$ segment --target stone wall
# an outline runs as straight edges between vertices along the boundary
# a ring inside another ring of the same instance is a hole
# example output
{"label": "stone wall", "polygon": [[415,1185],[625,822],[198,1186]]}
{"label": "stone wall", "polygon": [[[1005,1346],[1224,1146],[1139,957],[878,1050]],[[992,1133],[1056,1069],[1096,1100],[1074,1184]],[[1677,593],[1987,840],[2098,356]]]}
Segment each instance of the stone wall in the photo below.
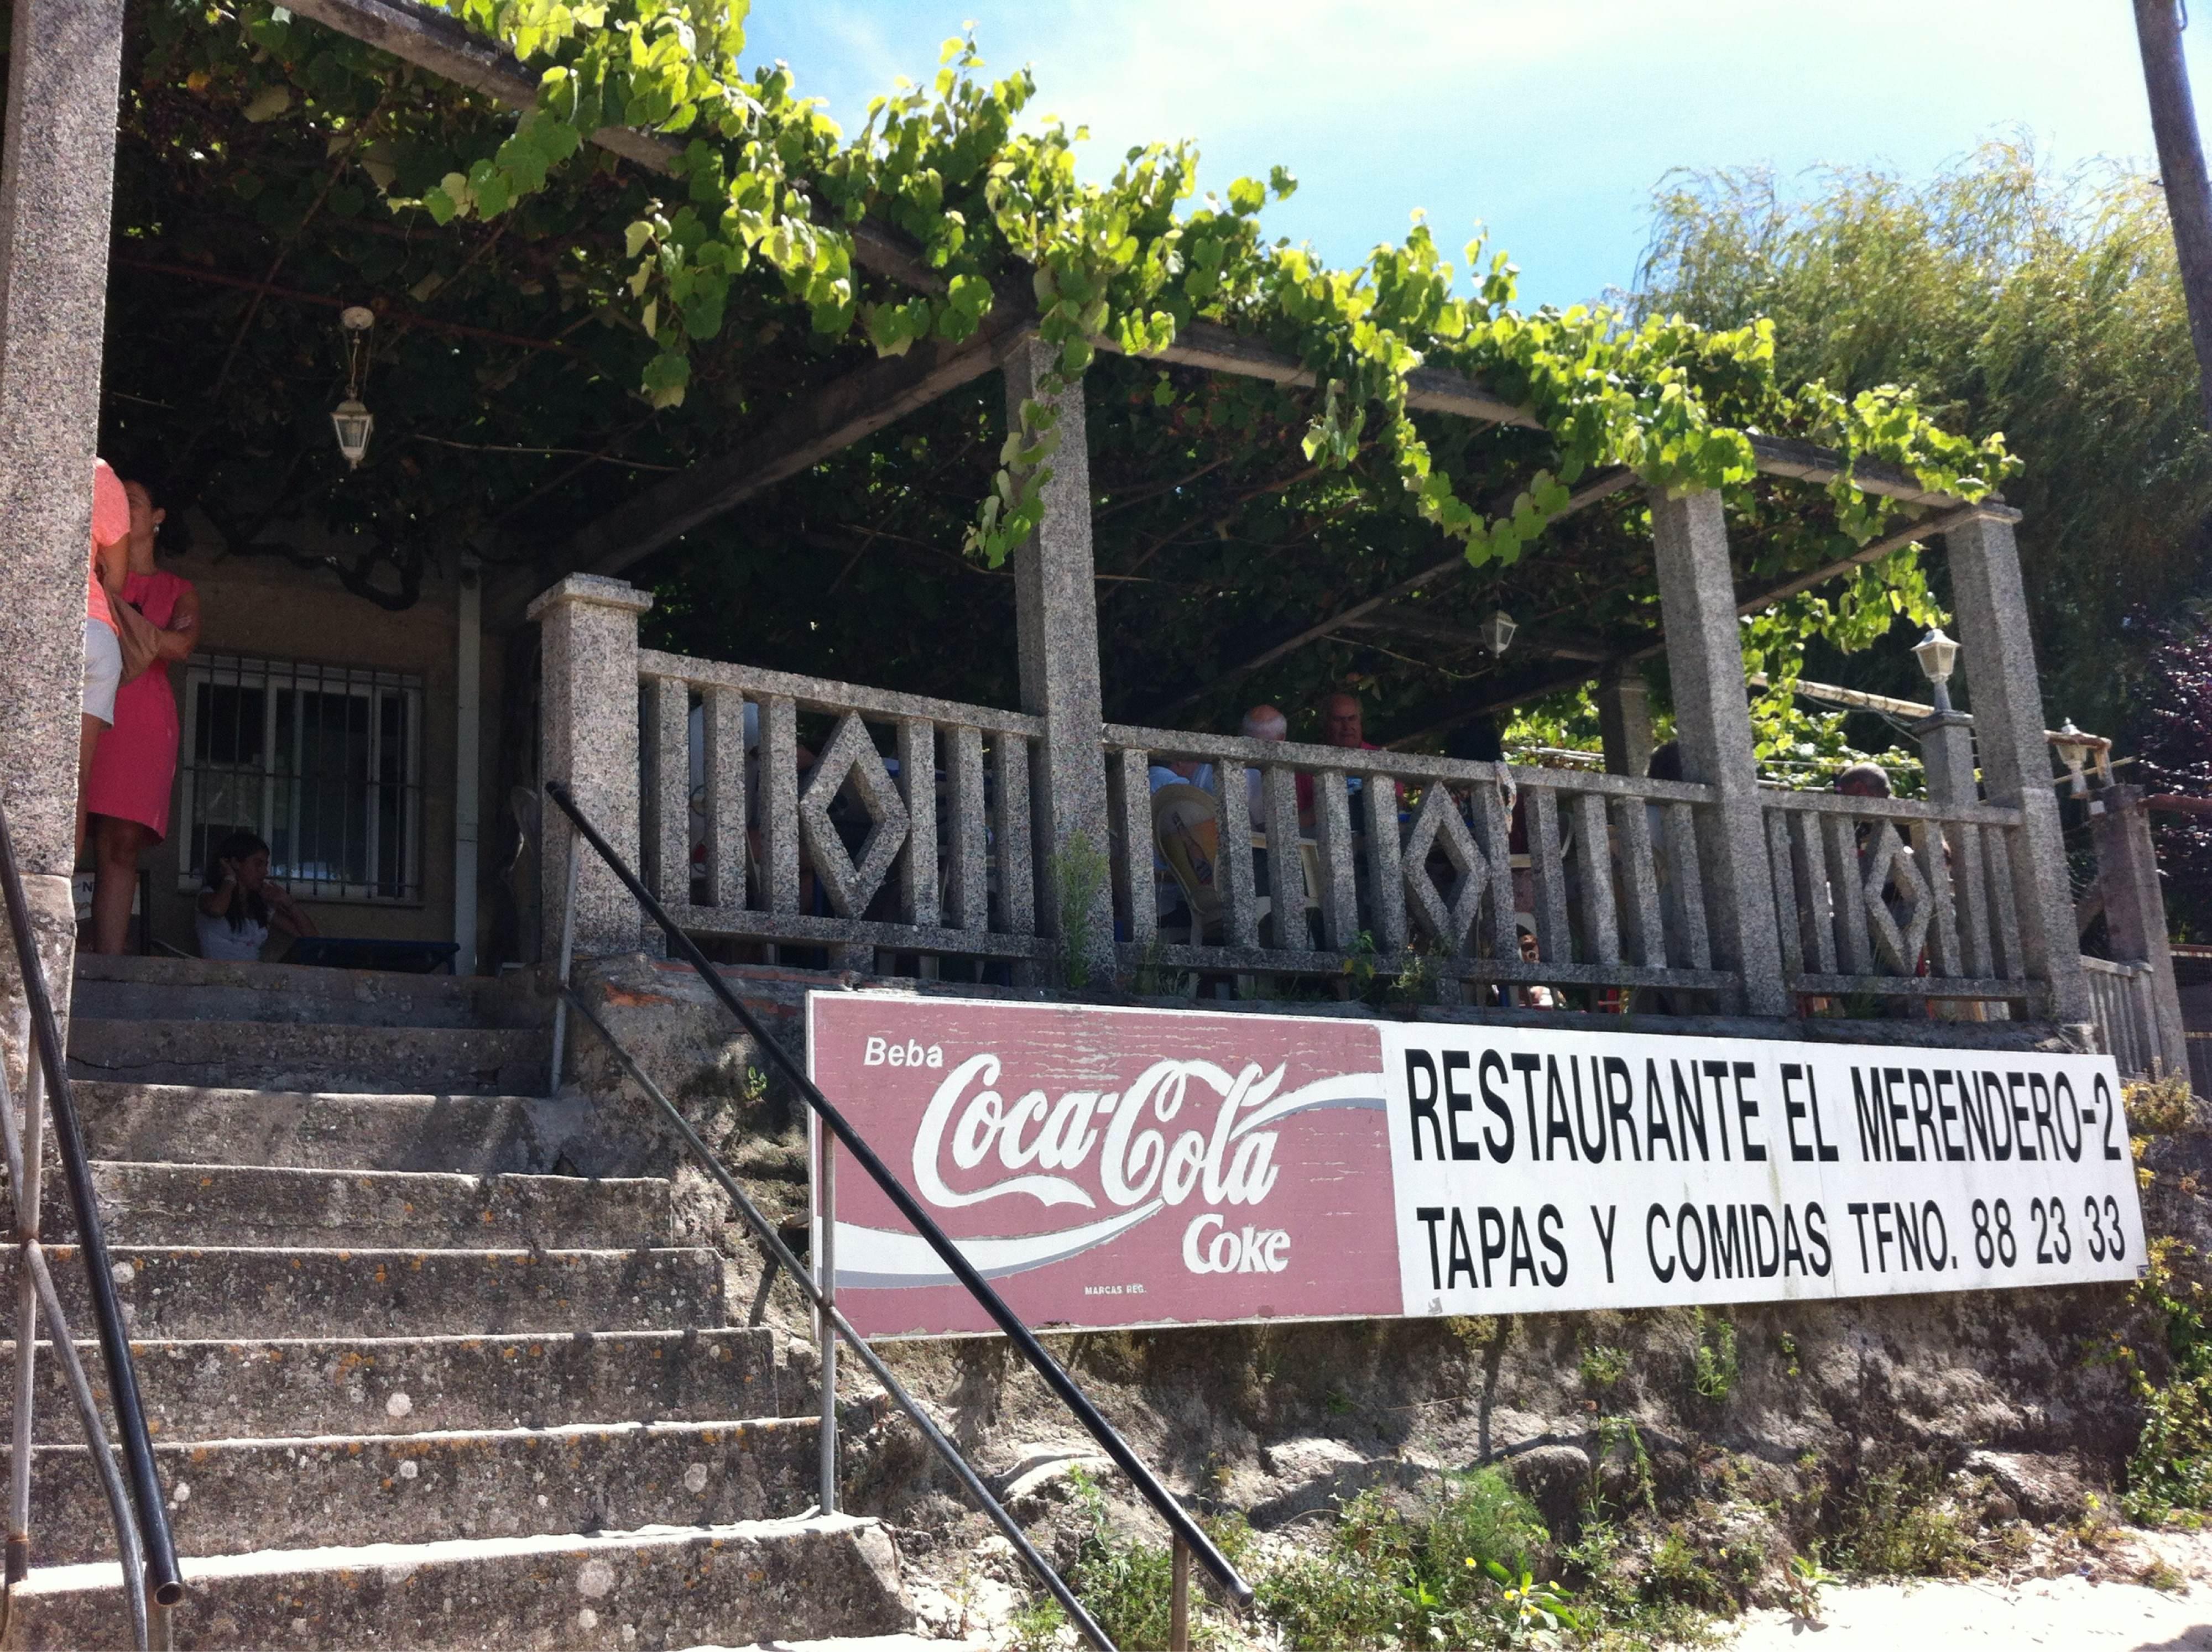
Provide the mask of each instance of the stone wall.
{"label": "stone wall", "polygon": [[[1978,1486],[1991,1509],[2049,1521],[2078,1516],[2090,1494],[2115,1487],[2142,1423],[2117,1340],[2160,1355],[2127,1287],[2117,1285],[1729,1308],[1085,1333],[1054,1339],[1078,1378],[1171,1485],[1276,1527],[1369,1485],[1406,1486],[1490,1461],[1508,1466],[1560,1534],[1571,1534],[1592,1489],[1644,1494],[1662,1509],[1716,1505],[1754,1511],[1778,1560],[1806,1540],[1783,1515],[1831,1505],[1870,1473],[1896,1469]],[[689,969],[635,957],[600,965],[586,987],[605,1019],[795,1242],[802,1240],[806,1195],[800,1106],[780,1082],[748,1081],[762,1058]],[[1093,1455],[1082,1432],[997,1339],[891,1345],[890,1360],[983,1466],[1038,1511],[1066,1467]],[[793,1332],[793,1364],[811,1370],[797,1292],[760,1290],[751,1247],[720,1222],[720,1195],[678,1165],[675,1148],[586,1029],[572,1038],[571,1082],[605,1101],[568,1147],[575,1168],[592,1174],[675,1173],[690,1185],[686,1218],[733,1246],[732,1308],[761,1310]],[[959,1518],[951,1485],[913,1434],[850,1386],[847,1487],[851,1503],[924,1531]],[[2154,1229],[2212,1244],[2195,1174],[2212,1187],[2212,1133],[2187,1128],[2159,1139],[2149,1157],[2162,1170],[2146,1204]],[[804,992],[839,979],[808,972],[740,968],[728,973],[776,1036],[802,1054]],[[1733,1338],[1732,1371],[1699,1388],[1698,1350]],[[2031,1042],[2045,1035],[2018,1024],[2006,1036]]]}

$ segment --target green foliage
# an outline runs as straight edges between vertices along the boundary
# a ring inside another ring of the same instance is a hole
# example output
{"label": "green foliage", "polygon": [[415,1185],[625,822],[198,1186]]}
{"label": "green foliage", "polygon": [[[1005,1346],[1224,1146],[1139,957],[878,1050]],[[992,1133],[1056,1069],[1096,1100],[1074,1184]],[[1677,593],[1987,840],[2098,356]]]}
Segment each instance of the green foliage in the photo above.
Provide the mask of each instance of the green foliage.
{"label": "green foliage", "polygon": [[1724,1317],[1709,1315],[1701,1309],[1694,1310],[1696,1338],[1692,1351],[1692,1385],[1698,1394],[1715,1402],[1725,1401],[1741,1374],[1736,1335],[1733,1323]]}
{"label": "green foliage", "polygon": [[1630,1357],[1625,1350],[1608,1345],[1595,1345],[1584,1350],[1580,1359],[1580,1375],[1586,1386],[1601,1393],[1609,1391],[1625,1377],[1630,1367]]}
{"label": "green foliage", "polygon": [[1084,833],[1075,833],[1048,856],[1048,872],[1056,892],[1059,918],[1059,962],[1063,985],[1079,989],[1090,985],[1091,974],[1089,953],[1096,926],[1095,909],[1097,898],[1106,886],[1110,870],[1107,856]]}
{"label": "green foliage", "polygon": [[[1079,1511],[1089,1521],[1066,1579],[1088,1612],[1116,1644],[1134,1648],[1164,1647],[1169,1643],[1172,1590],[1172,1553],[1168,1546],[1121,1536],[1112,1528],[1105,1500],[1095,1482],[1078,1471],[1072,1475]],[[1220,1613],[1194,1579],[1191,1593],[1191,1646],[1201,1649],[1230,1644],[1230,1632]],[[1204,1522],[1207,1534],[1235,1564],[1249,1547],[1249,1532],[1240,1519]],[[1057,1607],[1048,1601],[1031,1607],[1023,1631],[1043,1645],[1062,1618]]]}
{"label": "green foliage", "polygon": [[1562,1625],[1572,1619],[1565,1589],[1533,1581],[1547,1536],[1530,1504],[1493,1468],[1449,1478],[1435,1503],[1411,1514],[1372,1491],[1346,1503],[1325,1552],[1289,1559],[1257,1583],[1257,1605],[1290,1648],[1301,1649],[1498,1645],[1547,1625],[1544,1614]]}
{"label": "green foliage", "polygon": [[1820,1621],[1820,1590],[1838,1580],[1820,1565],[1817,1545],[1810,1554],[1793,1554],[1789,1562],[1786,1582],[1793,1613],[1801,1619],[1815,1623]]}
{"label": "green foliage", "polygon": [[2123,1102],[2130,1135],[2171,1134],[2188,1128],[2193,1116],[2192,1090],[2186,1075],[2172,1074],[2161,1078],[2141,1081],[2123,1085]]}
{"label": "green foliage", "polygon": [[[2153,631],[2141,616],[2169,613],[2185,592],[2202,589],[2211,548],[2197,528],[2212,506],[2212,464],[2171,233],[2156,181],[2107,167],[2054,174],[2023,144],[1995,144],[1923,183],[1875,169],[1817,173],[1804,198],[1789,198],[1770,172],[1750,170],[1678,173],[1661,187],[1634,310],[1641,315],[1684,314],[1716,329],[1771,319],[1778,376],[1784,382],[1817,380],[1853,398],[1909,382],[1953,428],[2004,440],[2026,465],[2007,494],[2026,513],[2018,532],[2048,704],[2114,734]],[[1923,699],[1923,686],[1899,648],[1892,656],[1893,692]],[[1881,622],[1879,604],[1863,603],[1857,623]]]}
{"label": "green foliage", "polygon": [[[1595,468],[1623,464],[1656,487],[1747,489],[1757,474],[1745,431],[1788,432],[1912,471],[1930,488],[1978,497],[2010,468],[2002,440],[1951,436],[1894,383],[1841,391],[1777,377],[1774,330],[1764,321],[1711,330],[1655,309],[1634,319],[1602,307],[1519,312],[1512,264],[1477,241],[1465,249],[1472,289],[1464,296],[1425,222],[1349,271],[1327,269],[1304,249],[1265,240],[1259,214],[1296,186],[1282,169],[1190,206],[1196,157],[1188,146],[1133,148],[1104,185],[1078,180],[1074,148],[1085,134],[1054,119],[1020,126],[1036,86],[1028,71],[988,80],[972,38],[948,41],[936,76],[878,99],[849,141],[797,88],[784,67],[743,72],[744,0],[696,8],[660,0],[449,0],[459,20],[510,48],[540,76],[538,105],[432,176],[377,179],[393,210],[417,207],[440,224],[523,212],[564,173],[599,164],[586,140],[607,124],[656,131],[684,143],[678,189],[646,203],[626,228],[619,274],[653,350],[640,382],[652,406],[678,405],[688,393],[694,348],[720,333],[735,282],[765,275],[830,339],[857,331],[884,355],[929,338],[957,343],[1024,287],[1049,355],[971,529],[969,550],[994,567],[1036,526],[1059,434],[1049,405],[1106,343],[1131,355],[1159,352],[1201,318],[1259,332],[1300,356],[1322,389],[1300,442],[1309,461],[1340,471],[1366,455],[1425,521],[1464,544],[1474,564],[1512,564],[1541,536],[1578,479]],[[1554,452],[1494,507],[1470,503],[1407,410],[1407,377],[1423,363],[1462,368],[1534,411]],[[856,276],[853,232],[871,219],[905,236],[943,290],[871,296]],[[1863,544],[1893,508],[1839,482],[1832,490],[1841,533]],[[247,0],[236,18],[249,36],[278,57],[298,50],[289,13]],[[261,90],[248,108],[271,121],[287,113]]]}
{"label": "green foliage", "polygon": [[2136,1286],[2136,1302],[2152,1315],[2162,1334],[2166,1380],[2155,1382],[2135,1351],[2121,1348],[2122,1361],[2145,1412],[2142,1430],[2130,1461],[2122,1506],[2130,1519],[2146,1524],[2197,1523],[2197,1517],[2212,1507],[2212,1326],[2208,1326],[2205,1286],[2182,1271],[2195,1254],[2175,1238],[2151,1239],[2147,1272]]}
{"label": "green foliage", "polygon": [[1840,1516],[1837,1554],[1847,1570],[1880,1576],[1962,1576],[1979,1569],[1976,1550],[1978,1519],[1945,1487],[1940,1470],[1932,1464],[1914,1461],[1866,1473],[1844,1500]]}

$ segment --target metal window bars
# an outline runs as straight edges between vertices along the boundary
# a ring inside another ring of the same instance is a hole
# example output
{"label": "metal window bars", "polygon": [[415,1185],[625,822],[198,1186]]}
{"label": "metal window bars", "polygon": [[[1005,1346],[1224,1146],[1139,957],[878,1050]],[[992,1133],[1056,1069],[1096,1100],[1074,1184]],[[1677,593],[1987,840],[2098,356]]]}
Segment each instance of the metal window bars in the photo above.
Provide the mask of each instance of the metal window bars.
{"label": "metal window bars", "polygon": [[422,900],[421,810],[422,678],[402,671],[212,654],[190,663],[185,677],[182,811],[186,830],[179,887],[195,890],[215,844],[234,829],[252,829],[271,845],[271,872],[298,894],[321,899],[410,904]]}
{"label": "metal window bars", "polygon": [[[52,1351],[63,1368],[115,1527],[124,1588],[136,1647],[144,1652],[157,1626],[166,1644],[167,1611],[182,1600],[184,1590],[64,1060],[63,1046],[4,807],[0,807],[0,885],[20,971],[28,1030],[24,1117],[19,1125],[3,1059],[0,1060],[0,1134],[14,1196],[18,1260],[14,1404],[5,1564],[5,1581],[11,1586],[27,1575],[31,1553],[30,1487],[33,1453],[33,1380],[40,1307],[46,1313]],[[93,1390],[73,1340],[39,1231],[45,1113],[48,1108],[73,1216],[124,1462],[118,1473]],[[162,1617],[149,1623],[149,1599]]]}
{"label": "metal window bars", "polygon": [[[567,869],[572,891],[583,844],[588,844],[666,937],[670,955],[686,963],[797,1090],[812,1113],[825,1160],[835,1139],[875,1182],[1047,1384],[1169,1526],[1174,1539],[1171,1652],[1188,1648],[1189,1559],[1194,1554],[1240,1607],[1251,1600],[1253,1590],[1190,1515],[843,1115],[738,997],[689,936],[580,811],[567,785],[556,780],[545,782],[545,793],[574,826]],[[834,1263],[826,1256],[819,1280],[802,1266],[660,1089],[645,1074],[567,980],[573,932],[562,935],[562,1008],[574,1011],[603,1038],[622,1069],[670,1119],[691,1152],[734,1204],[750,1230],[806,1296],[817,1317],[823,1357],[823,1509],[836,1505],[835,1339],[840,1337],[907,1414],[1088,1642],[1100,1652],[1115,1652],[1114,1644],[949,1439],[835,1305]],[[573,924],[573,894],[565,929]]]}

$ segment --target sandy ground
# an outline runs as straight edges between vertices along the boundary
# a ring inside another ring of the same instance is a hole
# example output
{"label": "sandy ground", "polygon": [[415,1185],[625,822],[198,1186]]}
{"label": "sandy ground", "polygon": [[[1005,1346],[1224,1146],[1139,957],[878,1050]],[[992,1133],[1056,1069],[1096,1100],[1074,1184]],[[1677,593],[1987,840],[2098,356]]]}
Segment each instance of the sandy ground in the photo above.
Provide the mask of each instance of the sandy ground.
{"label": "sandy ground", "polygon": [[1827,1588],[1822,1595],[1822,1622],[1809,1625],[1778,1611],[1753,1613],[1731,1646],[1736,1652],[1916,1652],[1923,1647],[1975,1652],[2002,1648],[2091,1649],[2099,1652],[2212,1652],[2212,1535],[2145,1534],[2138,1545],[2142,1560],[2160,1559],[2187,1580],[2186,1588],[2164,1592],[2131,1582],[2069,1576],[2026,1579],[2009,1584],[1996,1579]]}

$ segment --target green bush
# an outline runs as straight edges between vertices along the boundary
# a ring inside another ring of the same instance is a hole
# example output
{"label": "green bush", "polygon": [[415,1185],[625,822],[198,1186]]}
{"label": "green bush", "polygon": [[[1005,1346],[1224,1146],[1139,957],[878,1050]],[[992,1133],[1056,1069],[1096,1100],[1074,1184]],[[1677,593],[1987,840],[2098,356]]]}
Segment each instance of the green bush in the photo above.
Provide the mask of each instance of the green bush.
{"label": "green bush", "polygon": [[1960,1576],[1980,1569],[1976,1550],[1979,1518],[1946,1491],[1938,1471],[1931,1465],[1902,1465],[1865,1475],[1844,1503],[1838,1551],[1839,1559],[1850,1571],[1882,1576]]}
{"label": "green bush", "polygon": [[[1260,1582],[1258,1606],[1295,1652],[1335,1652],[1335,1649],[1468,1647],[1503,1645],[1522,1625],[1517,1596],[1508,1599],[1541,1564],[1549,1538],[1533,1506],[1493,1468],[1448,1478],[1434,1503],[1408,1514],[1371,1491],[1349,1502],[1324,1553],[1289,1561]],[[1547,1605],[1562,1605],[1561,1596],[1545,1594]]]}

